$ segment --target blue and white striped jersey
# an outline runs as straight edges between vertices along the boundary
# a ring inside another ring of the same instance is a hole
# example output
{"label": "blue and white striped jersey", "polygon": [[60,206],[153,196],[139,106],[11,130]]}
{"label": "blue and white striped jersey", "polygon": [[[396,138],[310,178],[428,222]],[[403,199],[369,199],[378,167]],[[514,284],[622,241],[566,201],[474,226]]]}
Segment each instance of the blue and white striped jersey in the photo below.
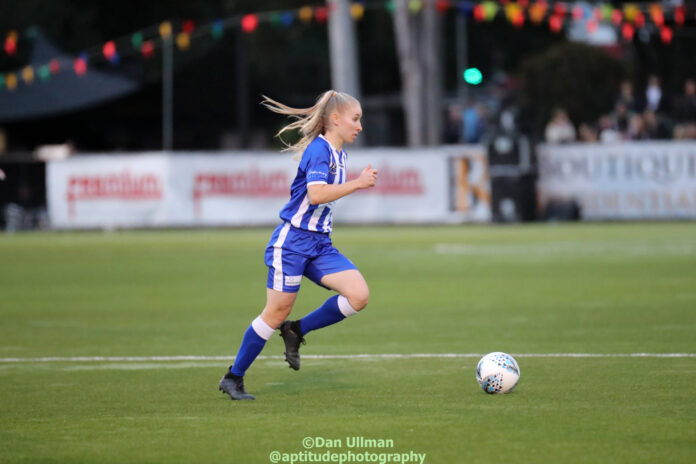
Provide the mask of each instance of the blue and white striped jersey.
{"label": "blue and white striped jersey", "polygon": [[316,205],[310,205],[307,189],[307,185],[318,184],[340,184],[346,182],[346,163],[347,155],[345,151],[338,152],[321,134],[309,144],[303,153],[296,176],[291,187],[291,199],[280,212],[281,219],[288,222],[294,227],[310,231],[328,233],[332,232],[332,212],[335,202]]}

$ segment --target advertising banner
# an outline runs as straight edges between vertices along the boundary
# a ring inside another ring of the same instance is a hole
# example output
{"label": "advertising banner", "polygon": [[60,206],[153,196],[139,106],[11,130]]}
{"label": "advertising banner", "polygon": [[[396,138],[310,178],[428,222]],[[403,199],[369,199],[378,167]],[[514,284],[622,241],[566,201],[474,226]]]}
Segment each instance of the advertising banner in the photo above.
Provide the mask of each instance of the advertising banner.
{"label": "advertising banner", "polygon": [[[289,155],[266,152],[227,153],[221,154],[192,153],[169,155],[84,156],[49,163],[47,178],[49,213],[52,226],[59,228],[199,226],[238,226],[271,225],[279,222],[278,212],[288,200],[297,165]],[[360,191],[339,200],[336,205],[335,219],[337,223],[428,223],[486,221],[490,219],[490,188],[486,160],[481,148],[446,147],[429,150],[379,149],[354,150],[348,157],[348,180],[356,178],[369,163],[379,171],[377,187]]]}
{"label": "advertising banner", "polygon": [[639,142],[604,145],[575,144],[564,146],[541,146],[538,151],[539,177],[537,188],[539,203],[542,208],[554,201],[576,201],[583,219],[653,219],[696,218],[696,144],[675,142]]}
{"label": "advertising banner", "polygon": [[271,224],[279,222],[278,212],[289,199],[290,187],[298,164],[288,156],[275,154],[251,155],[246,154],[234,155],[179,155],[170,158],[169,188],[172,193],[167,209],[170,222],[174,225],[208,225],[212,226],[225,225],[256,225]]}
{"label": "advertising banner", "polygon": [[160,155],[142,155],[140,156],[108,156],[80,157],[48,163],[46,176],[47,190],[47,204],[51,225],[58,228],[86,227],[91,228],[129,227],[134,226],[162,226],[167,224],[168,218],[166,213],[167,157]]}

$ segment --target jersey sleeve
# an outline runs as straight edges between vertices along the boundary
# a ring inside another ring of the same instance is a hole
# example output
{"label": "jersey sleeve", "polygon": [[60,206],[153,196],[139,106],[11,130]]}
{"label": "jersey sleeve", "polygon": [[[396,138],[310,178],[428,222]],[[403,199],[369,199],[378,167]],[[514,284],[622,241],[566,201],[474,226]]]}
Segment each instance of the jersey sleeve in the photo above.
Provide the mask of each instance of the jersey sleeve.
{"label": "jersey sleeve", "polygon": [[318,144],[313,144],[308,147],[303,156],[303,162],[306,158],[305,173],[306,171],[306,185],[319,184],[324,184],[328,183],[329,171],[329,160],[330,156],[327,150]]}

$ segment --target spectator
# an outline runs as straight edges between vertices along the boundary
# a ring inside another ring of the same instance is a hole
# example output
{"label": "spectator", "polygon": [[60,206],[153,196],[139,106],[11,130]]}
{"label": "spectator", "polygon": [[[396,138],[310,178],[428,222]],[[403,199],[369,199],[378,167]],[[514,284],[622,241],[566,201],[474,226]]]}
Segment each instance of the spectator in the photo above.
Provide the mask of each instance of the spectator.
{"label": "spectator", "polygon": [[488,114],[486,106],[480,103],[475,105],[471,105],[464,110],[463,117],[463,130],[465,143],[479,143],[481,140],[487,129],[487,120]]}
{"label": "spectator", "polygon": [[674,110],[674,116],[677,122],[674,131],[674,138],[679,139],[691,139],[696,138],[696,81],[693,79],[686,79],[684,86],[684,93],[675,101]]}
{"label": "spectator", "polygon": [[625,139],[629,139],[629,124],[631,116],[626,105],[622,102],[618,101],[615,106],[614,112],[612,118],[614,123],[614,127],[620,134],[621,138]]}
{"label": "spectator", "polygon": [[621,135],[617,128],[614,120],[611,115],[607,114],[600,117],[599,124],[599,138],[602,143],[612,143],[616,142],[621,141]]}
{"label": "spectator", "polygon": [[650,75],[648,78],[648,84],[645,91],[645,104],[644,109],[650,110],[657,113],[666,111],[665,104],[666,99],[664,97],[659,77],[655,75]]}
{"label": "spectator", "polygon": [[638,103],[634,95],[633,90],[633,86],[630,80],[623,80],[620,85],[620,91],[618,99],[616,103],[623,103],[626,107],[629,112],[633,113],[637,112],[639,108]]}
{"label": "spectator", "polygon": [[448,109],[448,116],[444,131],[444,139],[446,144],[457,144],[463,142],[462,129],[463,123],[462,118],[463,108],[461,104],[456,103],[450,105]]}
{"label": "spectator", "polygon": [[596,143],[598,140],[598,136],[597,132],[594,127],[586,123],[581,123],[578,129],[578,139],[583,142],[590,143]]}
{"label": "spectator", "polygon": [[627,130],[628,139],[633,140],[643,140],[651,138],[650,135],[646,129],[645,123],[642,114],[633,114],[630,118],[629,123],[628,132]]}
{"label": "spectator", "polygon": [[664,118],[658,118],[655,112],[647,110],[643,113],[643,121],[648,138],[653,139],[667,139],[671,138],[671,133],[670,129],[666,123]]}
{"label": "spectator", "polygon": [[677,121],[682,122],[696,122],[696,81],[693,79],[687,79],[684,84],[684,92],[682,96],[677,99],[675,103],[674,114]]}
{"label": "spectator", "polygon": [[673,138],[679,140],[696,139],[696,124],[677,124],[674,128],[673,134]]}
{"label": "spectator", "polygon": [[554,112],[552,118],[546,126],[545,135],[547,143],[554,144],[568,143],[576,140],[576,133],[573,125],[569,119],[566,111],[561,108],[557,108]]}

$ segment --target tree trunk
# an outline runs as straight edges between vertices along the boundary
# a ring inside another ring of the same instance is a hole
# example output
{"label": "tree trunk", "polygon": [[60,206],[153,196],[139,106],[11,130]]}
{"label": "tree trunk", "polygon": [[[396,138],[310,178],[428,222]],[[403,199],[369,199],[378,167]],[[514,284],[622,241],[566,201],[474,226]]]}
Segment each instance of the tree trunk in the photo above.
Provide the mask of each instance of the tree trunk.
{"label": "tree trunk", "polygon": [[441,18],[435,7],[435,0],[425,0],[422,18],[423,22],[422,33],[422,63],[424,75],[423,91],[425,115],[425,143],[430,146],[439,145],[442,141],[443,124],[442,107],[442,63],[440,43]]}
{"label": "tree trunk", "polygon": [[[345,92],[360,100],[359,64],[356,51],[357,47],[354,21],[350,13],[350,0],[327,0],[327,5],[330,10],[328,26],[330,53],[332,86],[334,90]],[[357,138],[355,145],[362,145],[363,138]]]}
{"label": "tree trunk", "polygon": [[424,122],[423,74],[416,41],[417,34],[415,21],[411,18],[406,0],[395,0],[394,22],[397,50],[399,61],[402,86],[401,92],[406,124],[408,146],[421,146],[424,142],[423,134]]}

